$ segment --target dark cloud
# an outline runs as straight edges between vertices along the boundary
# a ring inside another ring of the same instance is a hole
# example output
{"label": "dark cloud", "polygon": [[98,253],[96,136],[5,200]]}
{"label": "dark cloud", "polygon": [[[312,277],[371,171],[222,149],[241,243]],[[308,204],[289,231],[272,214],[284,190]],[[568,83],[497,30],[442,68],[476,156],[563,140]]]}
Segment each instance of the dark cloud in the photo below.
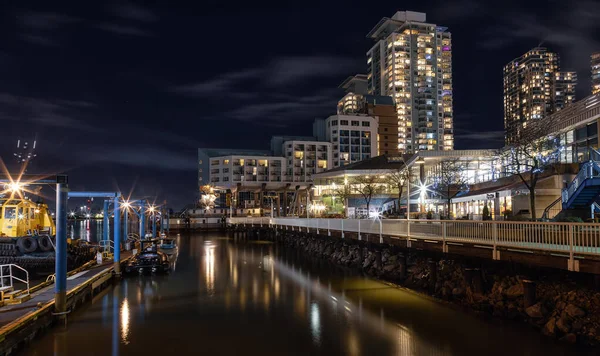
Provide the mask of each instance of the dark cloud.
{"label": "dark cloud", "polygon": [[[273,94],[273,88],[294,86],[312,79],[326,77],[328,78],[352,73],[358,62],[347,58],[323,55],[325,56],[284,57],[273,59],[268,64],[255,68],[226,73],[205,81],[189,84],[170,87],[169,91],[189,96],[215,96],[225,93],[230,96],[242,99],[256,98],[261,90],[266,96],[277,95],[277,93]],[[243,92],[239,89],[245,87],[252,91]]]}
{"label": "dark cloud", "polygon": [[274,100],[270,102],[256,103],[245,105],[226,113],[225,116],[241,121],[245,121],[264,126],[287,126],[293,121],[303,121],[310,122],[316,117],[321,116],[325,113],[334,113],[339,93],[333,90],[328,90],[309,96],[278,95],[279,100]]}
{"label": "dark cloud", "polygon": [[[80,110],[83,102],[78,101],[74,102],[62,100],[38,98],[14,95],[9,93],[0,93],[0,121],[15,121],[21,123],[30,123],[50,127],[61,127],[92,132],[98,132],[102,130],[89,124],[81,118],[87,116]],[[86,103],[88,108],[94,106],[90,103]]]}
{"label": "dark cloud", "polygon": [[[549,2],[546,13],[530,12],[513,12],[500,16],[500,26],[496,26],[484,33],[484,39],[480,41],[480,47],[489,50],[498,50],[514,44],[530,42],[532,48],[538,45],[549,46],[553,51],[558,52],[561,57],[561,70],[575,70],[583,74],[589,72],[589,63],[591,52],[600,49],[600,44],[596,35],[600,27],[600,3],[591,1],[576,1],[564,7],[564,3]],[[515,58],[523,53],[515,53]]]}
{"label": "dark cloud", "polygon": [[298,82],[306,81],[312,78],[326,76],[331,77],[343,74],[351,73],[355,70],[359,70],[361,61],[358,59],[324,55],[315,55],[311,56],[283,57],[275,60],[268,65],[265,77],[267,84],[272,86],[291,85],[289,84],[297,85]]}
{"label": "dark cloud", "polygon": [[185,154],[180,151],[172,151],[164,147],[150,146],[135,147],[127,146],[114,146],[99,148],[95,146],[93,151],[87,151],[79,152],[79,159],[88,163],[114,163],[122,165],[137,167],[150,167],[155,169],[159,169],[183,171],[195,170],[197,166],[196,158],[195,154]]}
{"label": "dark cloud", "polygon": [[118,16],[124,18],[138,21],[149,22],[153,22],[158,20],[158,16],[148,9],[140,6],[129,3],[125,3],[123,4],[119,4],[113,7],[113,12]]}
{"label": "dark cloud", "polygon": [[76,22],[80,19],[68,15],[51,12],[29,12],[17,16],[17,18],[20,22],[22,26],[30,29],[43,30],[50,30],[58,28],[66,24]]}
{"label": "dark cloud", "polygon": [[21,34],[20,37],[25,41],[32,44],[51,47],[58,46],[58,42],[49,37],[41,35],[27,34]]}
{"label": "dark cloud", "polygon": [[249,80],[255,80],[260,77],[260,76],[263,71],[261,68],[253,68],[240,71],[225,73],[207,81],[187,85],[175,86],[170,88],[171,92],[192,96],[209,96],[220,93],[227,92],[229,96],[241,82]]}
{"label": "dark cloud", "polygon": [[146,37],[152,36],[152,33],[146,30],[133,26],[122,25],[110,23],[105,23],[95,26],[99,29],[119,35]]}

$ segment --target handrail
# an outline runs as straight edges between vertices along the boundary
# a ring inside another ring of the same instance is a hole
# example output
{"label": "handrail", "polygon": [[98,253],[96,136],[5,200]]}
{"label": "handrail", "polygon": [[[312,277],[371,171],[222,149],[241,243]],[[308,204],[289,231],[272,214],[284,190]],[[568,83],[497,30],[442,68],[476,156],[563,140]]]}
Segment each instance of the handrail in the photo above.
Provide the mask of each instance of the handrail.
{"label": "handrail", "polygon": [[[28,295],[30,290],[29,277],[28,271],[21,267],[15,264],[7,264],[3,265],[0,265],[0,283],[2,287],[5,287],[4,282],[4,278],[9,278],[10,283],[10,287],[14,287],[13,279],[15,280],[26,284],[27,288],[26,290]],[[13,267],[24,272],[26,277],[25,276],[25,280],[15,276],[13,273]],[[4,276],[4,270],[7,266],[9,274]]]}
{"label": "handrail", "polygon": [[550,210],[551,209],[557,204],[562,201],[562,196],[561,196],[551,203],[545,208],[543,213],[542,215],[542,219],[548,219],[548,215]]}
{"label": "handrail", "polygon": [[[580,186],[586,179],[591,178],[600,177],[600,167],[596,161],[591,160],[581,164],[580,170],[576,176],[567,188],[563,189],[562,194],[561,192],[562,203],[566,204]],[[594,150],[595,151],[600,157],[600,153]]]}
{"label": "handrail", "polygon": [[497,246],[528,251],[548,251],[552,252],[600,256],[600,224],[594,223],[582,223],[514,221],[498,221],[399,219],[348,219],[262,218],[230,218],[229,223],[255,227],[264,226],[284,226],[288,229],[302,231],[316,230],[350,232],[363,234],[384,235],[394,238],[403,238],[440,241],[441,242],[474,243],[478,245],[493,247],[495,252]]}
{"label": "handrail", "polygon": [[99,242],[99,246],[104,249],[104,252],[109,252],[113,251],[114,253],[114,242],[111,240],[102,240]]}

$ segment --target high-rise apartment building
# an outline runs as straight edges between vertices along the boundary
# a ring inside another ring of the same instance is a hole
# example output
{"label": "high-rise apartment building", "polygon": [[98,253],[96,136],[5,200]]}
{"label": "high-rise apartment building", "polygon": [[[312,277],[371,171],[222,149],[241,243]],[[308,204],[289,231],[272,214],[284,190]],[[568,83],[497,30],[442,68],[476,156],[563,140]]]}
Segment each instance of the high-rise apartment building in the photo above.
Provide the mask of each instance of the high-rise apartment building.
{"label": "high-rise apartment building", "polygon": [[577,81],[577,76],[575,72],[560,72],[559,57],[556,53],[549,52],[546,48],[536,47],[504,66],[504,111],[505,143],[509,145],[514,144],[518,139],[522,130],[526,125],[527,121],[541,119],[564,108],[575,100],[575,89]]}
{"label": "high-rise apartment building", "polygon": [[591,55],[591,74],[592,90],[592,94],[595,94],[600,93],[600,52],[596,52]]}
{"label": "high-rise apartment building", "polygon": [[367,35],[377,43],[367,53],[367,83],[369,94],[392,97],[395,101],[398,123],[397,146],[399,153],[409,153],[421,150],[452,150],[454,145],[453,130],[452,54],[451,35],[446,28],[426,22],[426,14],[408,11],[399,11],[390,18],[384,17]]}
{"label": "high-rise apartment building", "polygon": [[393,154],[399,154],[397,143],[398,135],[398,118],[393,98],[389,96],[384,96],[366,95],[366,75],[357,75],[346,79],[339,87],[345,89],[347,94],[338,102],[338,107],[337,111],[338,115],[355,115],[362,116],[366,115],[375,118],[377,122],[377,150],[376,155]]}

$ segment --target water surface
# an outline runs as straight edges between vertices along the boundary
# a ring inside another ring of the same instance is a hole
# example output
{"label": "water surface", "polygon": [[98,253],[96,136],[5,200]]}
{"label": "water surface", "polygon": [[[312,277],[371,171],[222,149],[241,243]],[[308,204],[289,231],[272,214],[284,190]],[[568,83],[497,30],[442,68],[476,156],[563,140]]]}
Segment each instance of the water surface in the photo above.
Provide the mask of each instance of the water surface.
{"label": "water surface", "polygon": [[313,354],[336,355],[580,355],[575,349],[541,336],[537,331],[518,323],[490,323],[409,292],[331,265],[325,261],[306,258],[297,251],[267,242],[250,242],[236,241],[217,235],[182,235],[177,238],[179,252],[172,258],[173,273],[162,276],[132,276],[124,279],[94,298],[93,302],[71,315],[66,329],[53,329],[23,352],[29,355],[148,355],[173,354],[238,355],[304,355]]}

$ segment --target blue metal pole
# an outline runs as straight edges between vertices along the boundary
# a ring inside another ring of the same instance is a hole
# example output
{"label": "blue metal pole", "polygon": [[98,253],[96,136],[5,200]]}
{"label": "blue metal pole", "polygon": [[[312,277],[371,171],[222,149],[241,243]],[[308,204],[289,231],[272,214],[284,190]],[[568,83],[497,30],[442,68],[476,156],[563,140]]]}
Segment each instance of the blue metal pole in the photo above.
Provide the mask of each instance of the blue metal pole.
{"label": "blue metal pole", "polygon": [[156,223],[156,216],[154,210],[152,213],[152,238],[156,238],[156,232],[157,228]]}
{"label": "blue metal pole", "polygon": [[146,229],[145,223],[146,225],[145,216],[145,202],[143,201],[141,201],[140,206],[140,230],[139,228],[140,234],[140,239],[145,239],[145,227]]}
{"label": "blue metal pole", "polygon": [[103,239],[104,241],[109,240],[108,232],[109,228],[109,220],[108,215],[109,215],[108,211],[109,207],[109,201],[105,199],[104,203],[103,212]]}
{"label": "blue metal pole", "polygon": [[66,298],[67,276],[67,211],[68,185],[65,183],[57,183],[56,208],[56,234],[55,289],[55,309],[57,313],[66,313]]}
{"label": "blue metal pole", "polygon": [[119,198],[118,196],[114,198],[114,228],[113,226],[114,234],[114,270],[117,275],[121,274],[120,257],[121,246],[120,225],[120,207]]}

